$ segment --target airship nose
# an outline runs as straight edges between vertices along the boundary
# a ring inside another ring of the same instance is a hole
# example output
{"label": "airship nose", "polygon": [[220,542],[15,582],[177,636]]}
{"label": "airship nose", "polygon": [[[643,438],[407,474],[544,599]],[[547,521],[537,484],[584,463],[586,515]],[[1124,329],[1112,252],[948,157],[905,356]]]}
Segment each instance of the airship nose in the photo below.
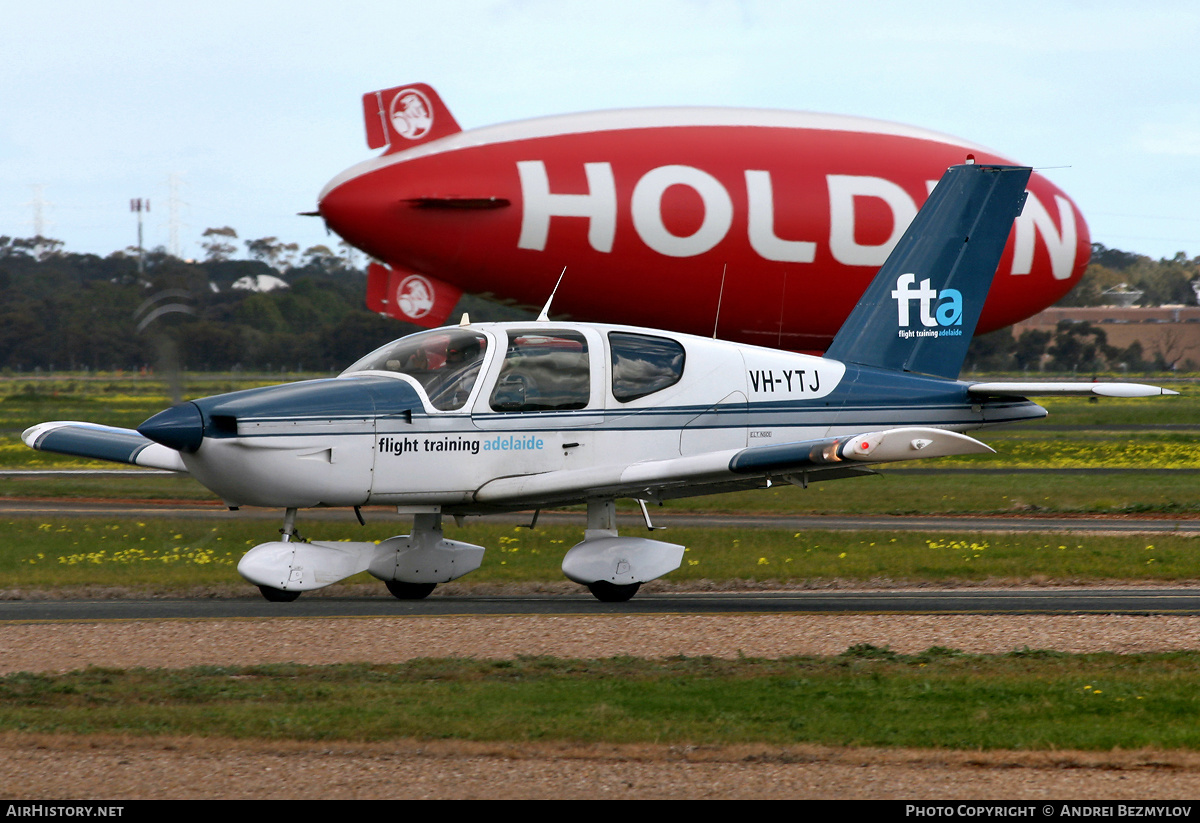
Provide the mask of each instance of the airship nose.
{"label": "airship nose", "polygon": [[371,176],[366,174],[366,179],[359,177],[348,180],[331,182],[320,195],[318,199],[318,211],[329,226],[344,237],[348,230],[352,235],[364,222],[371,223],[390,211],[386,208],[386,198],[381,200],[381,191],[370,183]]}
{"label": "airship nose", "polygon": [[194,403],[188,402],[163,411],[146,420],[136,431],[151,440],[181,452],[194,453],[199,449],[204,435],[204,426],[201,413]]}
{"label": "airship nose", "polygon": [[318,196],[318,212],[330,225],[335,226],[342,222],[347,204],[347,197],[345,193],[345,185],[328,187]]}
{"label": "airship nose", "polygon": [[[318,197],[317,209],[327,226],[352,245],[380,259],[403,263],[405,258],[425,249],[431,239],[447,231],[447,221],[454,226],[461,225],[461,219],[449,219],[446,209],[462,209],[462,197],[442,197],[438,192],[453,184],[443,182],[431,189],[426,177],[412,174],[410,169],[381,168],[364,170],[356,167],[328,183]],[[471,197],[466,202],[473,203],[482,199]]]}

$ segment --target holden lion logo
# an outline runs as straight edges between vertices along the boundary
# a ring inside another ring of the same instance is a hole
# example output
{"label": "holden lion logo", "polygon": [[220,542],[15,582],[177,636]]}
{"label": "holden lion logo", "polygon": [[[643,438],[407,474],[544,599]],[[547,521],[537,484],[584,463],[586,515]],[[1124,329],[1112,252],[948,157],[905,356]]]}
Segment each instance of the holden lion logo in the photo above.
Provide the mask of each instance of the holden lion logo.
{"label": "holden lion logo", "polygon": [[392,125],[396,133],[409,140],[417,140],[426,136],[433,126],[433,109],[426,95],[416,89],[408,88],[400,91],[392,99],[389,112]]}
{"label": "holden lion logo", "polygon": [[402,280],[396,290],[396,303],[405,316],[415,319],[421,318],[429,313],[434,305],[434,289],[429,280],[419,275],[410,275]]}
{"label": "holden lion logo", "polygon": [[[912,288],[917,279],[914,273],[904,273],[897,278],[896,287],[890,294],[897,301],[899,330],[898,336],[902,338],[925,337],[962,336],[963,299],[960,291],[953,289],[936,290],[930,287],[930,279],[923,279],[917,289]],[[919,303],[919,321],[922,328],[914,331],[908,327],[912,324],[910,305],[914,298]]]}

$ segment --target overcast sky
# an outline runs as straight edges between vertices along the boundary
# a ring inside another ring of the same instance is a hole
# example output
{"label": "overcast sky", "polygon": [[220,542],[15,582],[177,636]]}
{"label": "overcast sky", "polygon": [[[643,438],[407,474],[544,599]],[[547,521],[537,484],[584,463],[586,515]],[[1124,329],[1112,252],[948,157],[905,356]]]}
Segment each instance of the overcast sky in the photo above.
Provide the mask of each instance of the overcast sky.
{"label": "overcast sky", "polygon": [[265,2],[77,2],[43,0],[5,4],[0,39],[0,235],[31,236],[39,203],[46,235],[63,240],[71,251],[107,254],[137,240],[129,198],[150,198],[146,244],[170,246],[170,178],[177,180],[175,221],[183,256],[197,256],[205,228],[232,225],[243,239],[271,236],[302,245],[333,244],[317,218],[300,217],[331,176],[372,154],[365,145],[360,100],[362,93],[418,80],[435,86],[464,129],[536,116],[609,108],[678,105],[778,108],[839,113],[897,121],[962,137],[1039,168],[1077,201],[1097,243],[1155,257],[1200,256],[1200,5],[1194,2],[952,2],[854,3],[711,0],[486,0],[426,2]]}

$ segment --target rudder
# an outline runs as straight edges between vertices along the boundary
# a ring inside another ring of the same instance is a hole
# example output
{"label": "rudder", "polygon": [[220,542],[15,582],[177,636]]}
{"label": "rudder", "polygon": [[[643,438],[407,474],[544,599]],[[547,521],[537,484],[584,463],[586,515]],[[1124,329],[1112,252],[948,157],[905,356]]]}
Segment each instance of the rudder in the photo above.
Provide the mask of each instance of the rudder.
{"label": "rudder", "polygon": [[1027,167],[970,164],[949,167],[835,337],[825,355],[844,362],[950,378],[957,378],[1015,218],[1020,214],[1026,196],[1025,187],[1032,170]]}

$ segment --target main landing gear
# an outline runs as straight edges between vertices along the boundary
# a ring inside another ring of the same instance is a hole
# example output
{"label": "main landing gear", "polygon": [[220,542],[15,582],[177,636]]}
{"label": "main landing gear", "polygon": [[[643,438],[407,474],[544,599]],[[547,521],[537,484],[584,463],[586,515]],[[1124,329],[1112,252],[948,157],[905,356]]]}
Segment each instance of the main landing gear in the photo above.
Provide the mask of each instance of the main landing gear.
{"label": "main landing gear", "polygon": [[[619,537],[617,530],[615,501],[610,499],[592,499],[587,502],[587,527],[584,540],[568,551],[562,562],[563,573],[572,581],[587,586],[592,595],[602,602],[615,603],[628,601],[638,592],[642,584],[679,568],[685,547],[660,541],[631,537]],[[652,528],[643,506],[648,528]]]}
{"label": "main landing gear", "polygon": [[416,600],[426,598],[440,583],[455,579],[479,567],[485,548],[443,538],[441,512],[431,507],[414,512],[412,534],[395,536],[381,542],[311,541],[301,537],[295,529],[296,508],[286,509],[280,540],[257,545],[245,554],[238,565],[238,571],[246,579],[257,586],[265,599],[271,602],[291,602],[303,592],[321,588],[366,571],[384,582],[389,592],[400,600]]}
{"label": "main landing gear", "polygon": [[428,597],[436,587],[437,583],[412,583],[396,580],[387,580],[385,584],[389,592],[399,600],[419,600]]}
{"label": "main landing gear", "polygon": [[292,602],[299,598],[301,591],[287,591],[263,585],[259,585],[258,587],[263,597],[270,602]]}
{"label": "main landing gear", "polygon": [[[280,540],[257,545],[244,555],[238,565],[239,574],[255,585],[268,602],[292,602],[303,592],[318,589],[367,571],[382,582],[395,598],[409,601],[427,598],[440,583],[456,579],[480,567],[485,548],[444,538],[441,511],[436,507],[414,507],[400,512],[414,514],[411,534],[392,537],[381,542],[312,541],[302,538],[295,529],[296,508],[286,509]],[[584,586],[602,603],[623,603],[635,596],[642,584],[675,570],[681,564],[684,546],[643,538],[618,536],[614,500],[608,499],[588,500],[587,527],[583,541],[569,550],[562,560],[562,570],[569,579]]]}
{"label": "main landing gear", "polygon": [[[270,602],[292,602],[299,598],[301,591],[297,590],[287,590],[260,584],[258,588],[263,597]],[[295,523],[297,511],[294,507],[285,510],[284,526],[280,531],[282,538],[281,542],[286,543],[290,542],[294,539],[301,542],[305,541],[295,529]]]}
{"label": "main landing gear", "polygon": [[588,584],[588,589],[599,601],[608,603],[625,602],[631,599],[640,589],[640,583],[624,584],[617,584],[601,580]]}

